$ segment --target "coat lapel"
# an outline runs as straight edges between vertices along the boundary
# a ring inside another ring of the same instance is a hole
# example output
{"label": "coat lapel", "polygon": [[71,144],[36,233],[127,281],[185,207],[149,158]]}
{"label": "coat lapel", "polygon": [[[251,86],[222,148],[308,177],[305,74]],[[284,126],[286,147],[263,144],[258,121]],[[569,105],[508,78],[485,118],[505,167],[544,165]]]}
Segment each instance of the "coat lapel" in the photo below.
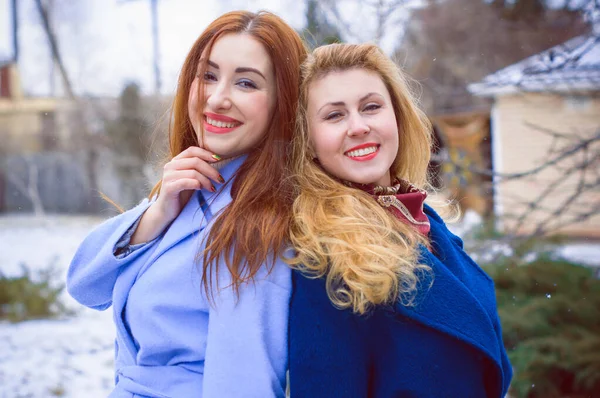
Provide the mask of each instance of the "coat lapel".
{"label": "coat lapel", "polygon": [[428,276],[421,280],[419,291],[416,297],[414,306],[396,305],[397,312],[460,340],[476,348],[486,354],[496,366],[501,378],[503,378],[501,355],[503,351],[501,336],[497,335],[492,318],[496,312],[494,294],[493,282],[462,250],[450,237],[445,225],[430,216],[431,226],[430,237],[434,254],[425,248],[421,249],[421,261],[431,267],[434,273],[433,280]]}
{"label": "coat lapel", "polygon": [[[495,361],[499,362],[500,349],[490,317],[478,301],[453,274],[443,267],[437,259],[433,259],[427,262],[434,267],[435,276],[432,285],[417,297],[415,306],[408,307],[401,304],[397,304],[397,311],[416,319],[447,334],[450,334],[484,351]],[[423,285],[426,285],[428,281],[423,281]]]}
{"label": "coat lapel", "polygon": [[132,337],[123,320],[123,311],[126,305],[128,295],[134,283],[160,256],[186,238],[193,234],[200,234],[207,226],[213,217],[223,210],[231,202],[230,189],[235,172],[247,157],[243,156],[232,161],[221,170],[221,174],[227,182],[218,193],[205,194],[198,191],[194,193],[180,214],[167,230],[161,240],[157,243],[157,247],[153,249],[147,261],[138,263],[137,267],[126,267],[116,281],[113,302],[115,323],[118,330],[117,336],[127,336],[119,340],[119,345],[126,348],[132,362],[135,362],[137,351]]}
{"label": "coat lapel", "polygon": [[204,199],[202,193],[197,190],[190,199],[180,214],[173,222],[159,242],[157,247],[149,260],[139,274],[138,279],[148,266],[155,262],[157,258],[184,239],[193,234],[197,233],[205,228],[209,220],[206,219],[211,215],[203,213],[201,204]]}

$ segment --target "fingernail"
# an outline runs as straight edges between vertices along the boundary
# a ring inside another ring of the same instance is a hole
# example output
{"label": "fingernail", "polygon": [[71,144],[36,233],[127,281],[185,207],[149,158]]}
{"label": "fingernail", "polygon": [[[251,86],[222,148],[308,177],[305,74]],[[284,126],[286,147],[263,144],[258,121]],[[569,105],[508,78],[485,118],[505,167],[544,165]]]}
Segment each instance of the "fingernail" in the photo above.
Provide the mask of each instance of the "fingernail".
{"label": "fingernail", "polygon": [[221,184],[225,183],[225,182],[224,178],[220,175],[219,174],[218,180]]}
{"label": "fingernail", "polygon": [[210,156],[216,160],[216,161],[220,161],[221,159],[221,157],[219,155],[213,154]]}
{"label": "fingernail", "polygon": [[211,186],[211,190],[210,188],[211,192],[215,193],[216,192],[216,188],[212,185]]}

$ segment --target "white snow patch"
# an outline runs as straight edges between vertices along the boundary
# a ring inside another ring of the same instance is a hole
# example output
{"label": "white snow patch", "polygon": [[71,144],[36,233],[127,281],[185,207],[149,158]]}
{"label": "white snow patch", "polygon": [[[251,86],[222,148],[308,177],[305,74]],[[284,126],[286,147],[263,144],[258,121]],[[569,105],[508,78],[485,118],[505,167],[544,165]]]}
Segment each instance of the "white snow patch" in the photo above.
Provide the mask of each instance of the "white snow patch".
{"label": "white snow patch", "polygon": [[469,233],[475,229],[481,227],[483,223],[482,217],[476,212],[472,210],[467,210],[463,215],[460,221],[461,222],[451,223],[447,225],[449,230],[456,235],[463,238]]}
{"label": "white snow patch", "polygon": [[570,244],[567,244],[563,246],[556,251],[556,254],[571,261],[580,263],[591,266],[600,267],[600,243],[574,243]]}
{"label": "white snow patch", "polygon": [[[114,386],[114,343],[115,331],[111,311],[99,312],[82,307],[65,292],[61,298],[68,307],[77,310],[77,317],[55,320],[41,320],[18,323],[0,322],[0,398],[26,397],[43,398],[58,396],[69,398],[90,397],[106,397]],[[25,264],[34,272],[54,264],[57,270],[59,282],[63,282],[70,261],[76,249],[88,232],[103,220],[92,217],[49,216],[42,219],[27,215],[10,215],[0,217],[0,271],[6,275],[16,276],[22,273],[20,264]]]}
{"label": "white snow patch", "polygon": [[[70,308],[77,309],[78,315],[69,319],[31,321],[14,324],[0,321],[0,398],[28,397],[33,398],[46,398],[56,396],[68,398],[101,398],[110,394],[114,383],[114,370],[113,365],[115,329],[111,311],[99,312],[82,307],[65,292],[61,300]],[[72,256],[87,233],[103,219],[93,217],[49,216],[42,219],[27,215],[0,215],[0,272],[9,275],[19,275],[21,271],[20,264],[24,263],[33,271],[42,269],[53,263],[60,274],[59,281],[63,281]],[[600,243],[565,244],[556,251],[559,255],[591,265],[598,265],[600,257]],[[467,212],[462,222],[449,226],[454,233],[467,239],[469,231],[481,224],[481,218],[472,212]],[[499,251],[510,255],[510,247],[488,240],[489,249],[483,252],[487,256]],[[476,258],[476,261],[485,261],[485,258]]]}
{"label": "white snow patch", "polygon": [[[485,263],[491,261],[499,256],[512,256],[513,250],[508,243],[497,240],[490,239],[479,242],[474,242],[473,233],[482,226],[483,220],[475,211],[469,210],[464,213],[463,217],[459,222],[447,225],[450,231],[460,237],[465,241],[465,247],[467,251],[473,258],[477,262]],[[600,268],[600,242],[581,241],[577,242],[566,243],[555,246],[548,246],[545,250],[557,258],[563,258],[569,261],[589,266]],[[525,256],[525,262],[533,262],[536,258],[538,253],[530,253]],[[469,252],[468,248],[476,244],[477,249],[476,252]]]}

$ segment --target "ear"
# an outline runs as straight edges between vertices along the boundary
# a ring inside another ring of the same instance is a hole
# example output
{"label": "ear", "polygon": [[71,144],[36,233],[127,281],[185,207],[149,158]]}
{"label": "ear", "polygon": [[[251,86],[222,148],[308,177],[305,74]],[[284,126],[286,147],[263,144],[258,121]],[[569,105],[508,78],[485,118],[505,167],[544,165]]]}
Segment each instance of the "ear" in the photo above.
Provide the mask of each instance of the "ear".
{"label": "ear", "polygon": [[308,157],[309,157],[314,161],[318,161],[318,159],[312,143],[309,142],[307,150]]}
{"label": "ear", "polygon": [[313,145],[310,145],[308,150],[309,155],[313,162],[314,163],[320,165],[320,162],[316,154],[316,152],[312,146]]}

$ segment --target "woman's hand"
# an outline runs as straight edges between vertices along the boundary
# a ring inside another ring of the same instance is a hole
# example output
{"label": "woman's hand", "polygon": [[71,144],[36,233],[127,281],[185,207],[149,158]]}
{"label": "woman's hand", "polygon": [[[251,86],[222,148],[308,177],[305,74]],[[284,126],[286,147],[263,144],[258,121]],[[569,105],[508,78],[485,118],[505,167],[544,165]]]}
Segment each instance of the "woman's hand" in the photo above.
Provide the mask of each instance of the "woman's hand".
{"label": "woman's hand", "polygon": [[209,164],[220,160],[220,157],[202,148],[193,146],[188,148],[175,157],[164,166],[161,186],[158,198],[143,215],[137,228],[131,239],[130,244],[135,244],[149,241],[157,237],[177,217],[188,201],[195,190],[206,189],[212,192],[216,190],[211,180],[220,183],[224,183],[223,177]]}

